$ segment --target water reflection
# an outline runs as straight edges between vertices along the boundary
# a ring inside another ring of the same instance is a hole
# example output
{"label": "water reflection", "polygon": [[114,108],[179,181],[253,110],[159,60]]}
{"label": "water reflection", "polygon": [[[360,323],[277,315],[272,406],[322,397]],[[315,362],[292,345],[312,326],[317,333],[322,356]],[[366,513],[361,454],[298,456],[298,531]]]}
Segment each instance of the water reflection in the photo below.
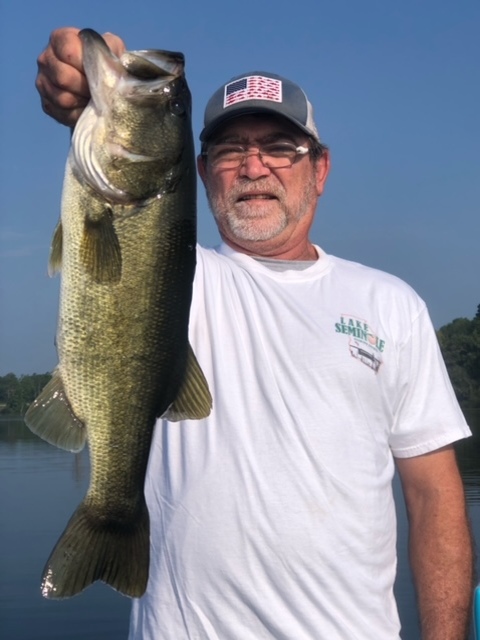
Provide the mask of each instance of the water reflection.
{"label": "water reflection", "polygon": [[465,412],[466,417],[473,434],[471,438],[458,442],[455,446],[458,462],[464,485],[466,497],[469,504],[480,503],[480,411],[471,410]]}
{"label": "water reflection", "polygon": [[30,461],[29,469],[33,470],[44,463],[44,457],[54,456],[56,467],[71,469],[71,476],[75,484],[84,486],[89,476],[89,469],[88,448],[79,453],[73,454],[53,447],[33,433],[25,424],[22,418],[5,418],[0,418],[0,454],[2,461],[2,470],[8,470],[9,464],[17,467],[19,459]]}
{"label": "water reflection", "polygon": [[21,441],[34,441],[46,446],[50,446],[49,445],[33,433],[25,424],[22,418],[4,417],[0,419],[0,443],[9,443],[14,444]]}
{"label": "water reflection", "polygon": [[[68,453],[46,443],[30,432],[21,420],[0,420],[0,483],[4,488],[0,493],[0,548],[3,552],[0,562],[0,637],[21,640],[31,640],[35,628],[35,640],[101,638],[105,640],[120,640],[127,636],[130,601],[101,584],[94,585],[77,597],[57,602],[45,601],[40,594],[40,578],[45,561],[74,509],[84,496],[88,484],[89,464],[87,450],[77,454]],[[398,516],[398,574],[395,588],[402,624],[402,640],[419,640],[420,636],[412,579],[408,564],[407,540],[408,536],[407,520],[399,481],[397,476],[393,482]],[[480,411],[468,413],[467,418],[475,436],[456,445],[457,455],[465,487],[474,536],[480,543]]]}
{"label": "water reflection", "polygon": [[480,502],[480,440],[476,439],[467,444],[457,445],[457,457],[464,484],[466,497],[468,502],[473,503]]}
{"label": "water reflection", "polygon": [[89,466],[87,451],[73,454],[49,445],[30,432],[21,420],[2,419],[0,425],[0,502],[0,638],[20,640],[50,640],[54,639],[83,640],[87,638],[101,638],[105,640],[120,640],[127,637],[130,600],[98,583],[75,598],[52,602],[44,599],[40,592],[40,581],[45,562],[72,513],[84,496],[88,484]]}

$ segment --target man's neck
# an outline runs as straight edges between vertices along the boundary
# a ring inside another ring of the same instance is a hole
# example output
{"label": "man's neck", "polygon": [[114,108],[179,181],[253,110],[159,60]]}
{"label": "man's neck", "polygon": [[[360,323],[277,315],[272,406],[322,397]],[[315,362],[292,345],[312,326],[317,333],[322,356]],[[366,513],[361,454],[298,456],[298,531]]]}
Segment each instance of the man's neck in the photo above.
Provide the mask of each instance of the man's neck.
{"label": "man's neck", "polygon": [[239,244],[227,238],[222,237],[223,241],[231,248],[237,252],[246,254],[255,257],[280,260],[288,260],[311,261],[317,260],[319,256],[313,244],[307,239],[297,244],[276,246],[269,241],[263,242],[252,242]]}

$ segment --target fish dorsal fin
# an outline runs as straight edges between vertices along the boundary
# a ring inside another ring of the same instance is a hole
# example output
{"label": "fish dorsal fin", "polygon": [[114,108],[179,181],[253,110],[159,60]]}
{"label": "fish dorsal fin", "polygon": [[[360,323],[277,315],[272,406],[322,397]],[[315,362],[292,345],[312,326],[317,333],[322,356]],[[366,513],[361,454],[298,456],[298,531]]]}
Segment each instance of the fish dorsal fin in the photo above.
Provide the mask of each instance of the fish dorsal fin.
{"label": "fish dorsal fin", "polygon": [[113,223],[112,210],[107,206],[102,215],[95,218],[85,217],[83,235],[80,247],[80,255],[81,261],[87,272],[96,284],[114,284],[120,281],[122,268],[121,247]]}
{"label": "fish dorsal fin", "polygon": [[59,371],[55,370],[51,379],[28,409],[24,418],[26,424],[32,432],[51,444],[60,448],[73,452],[81,451],[85,444],[87,437],[86,429],[83,423],[76,417],[66,396]]}
{"label": "fish dorsal fin", "polygon": [[212,407],[212,399],[207,382],[190,345],[188,345],[187,365],[184,379],[176,398],[172,404],[165,413],[163,417],[171,421],[176,421],[188,419],[201,419],[206,417],[210,414]]}
{"label": "fish dorsal fin", "polygon": [[60,272],[62,264],[63,236],[62,222],[59,222],[56,227],[53,236],[50,254],[48,272],[50,276],[52,276],[59,272]]}

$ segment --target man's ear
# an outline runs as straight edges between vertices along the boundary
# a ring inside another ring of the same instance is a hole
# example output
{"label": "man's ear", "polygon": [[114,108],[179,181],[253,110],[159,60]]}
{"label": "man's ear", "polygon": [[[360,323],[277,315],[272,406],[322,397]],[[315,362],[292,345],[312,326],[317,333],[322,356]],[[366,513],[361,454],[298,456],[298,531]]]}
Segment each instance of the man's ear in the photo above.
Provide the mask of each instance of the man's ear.
{"label": "man's ear", "polygon": [[320,196],[322,195],[325,185],[330,169],[330,156],[328,148],[324,152],[321,158],[317,161],[315,169],[316,173],[316,185],[317,195]]}
{"label": "man's ear", "polygon": [[197,155],[197,167],[198,173],[204,185],[206,184],[206,173],[207,171],[205,157],[201,155]]}

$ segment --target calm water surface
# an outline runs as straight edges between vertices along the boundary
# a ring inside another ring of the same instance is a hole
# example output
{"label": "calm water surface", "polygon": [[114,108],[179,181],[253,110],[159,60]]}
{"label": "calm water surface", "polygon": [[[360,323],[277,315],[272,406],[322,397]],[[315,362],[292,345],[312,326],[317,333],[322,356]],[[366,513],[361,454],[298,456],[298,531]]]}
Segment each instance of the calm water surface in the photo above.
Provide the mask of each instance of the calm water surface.
{"label": "calm water surface", "polygon": [[[84,496],[88,482],[88,459],[85,453],[74,455],[57,449],[36,438],[20,421],[0,420],[0,638],[7,640],[121,640],[127,637],[130,601],[104,585],[97,583],[75,598],[56,602],[47,601],[39,594],[39,579],[45,562],[74,509]],[[396,592],[402,623],[402,640],[420,640],[411,576],[408,568],[406,544],[407,532],[405,511],[398,478],[395,478],[394,486],[398,515],[398,543],[399,565]],[[464,481],[475,538],[480,542],[480,412],[473,412],[467,417],[476,437],[458,445],[459,462]]]}

